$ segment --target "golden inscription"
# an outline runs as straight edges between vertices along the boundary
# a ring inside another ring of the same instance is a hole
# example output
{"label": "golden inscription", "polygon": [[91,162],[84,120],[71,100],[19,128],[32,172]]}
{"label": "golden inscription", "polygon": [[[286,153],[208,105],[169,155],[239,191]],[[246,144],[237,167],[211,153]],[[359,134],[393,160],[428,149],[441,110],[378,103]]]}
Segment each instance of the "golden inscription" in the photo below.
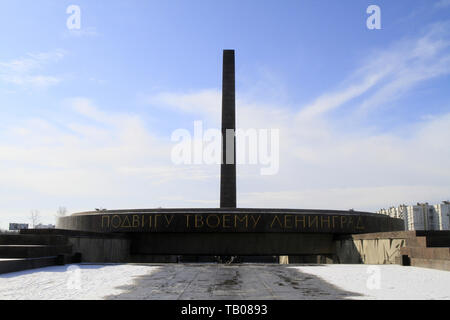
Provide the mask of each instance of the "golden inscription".
{"label": "golden inscription", "polygon": [[186,227],[189,228],[189,219],[192,215],[187,214],[185,215],[186,219]]}
{"label": "golden inscription", "polygon": [[364,230],[365,228],[362,221],[362,217],[358,217],[357,226],[356,224],[356,229],[360,230]]}
{"label": "golden inscription", "polygon": [[253,222],[253,228],[257,228],[256,227],[261,217],[261,215],[258,215],[257,219],[255,219],[253,215],[249,216],[252,218]]}
{"label": "golden inscription", "polygon": [[309,216],[308,217],[308,228],[311,228],[315,222],[315,226],[317,229],[318,225],[318,216],[314,216],[312,220],[311,218],[313,217]]}
{"label": "golden inscription", "polygon": [[225,228],[230,228],[231,226],[226,223],[229,223],[230,222],[229,219],[231,216],[232,215],[222,215],[222,219],[223,217],[222,222],[223,222],[222,227]]}
{"label": "golden inscription", "polygon": [[321,228],[324,228],[324,224],[326,221],[327,227],[328,228],[330,228],[331,220],[330,222],[331,218],[330,216],[327,216],[326,220],[323,215],[322,217],[321,215]]}
{"label": "golden inscription", "polygon": [[[209,229],[216,230],[233,228],[237,230],[247,230],[256,229],[260,223],[267,224],[270,228],[275,230],[280,228],[295,231],[314,231],[322,229],[327,230],[333,230],[337,229],[348,230],[366,230],[364,217],[359,216],[341,215],[278,214],[267,215],[245,214],[241,213],[229,214],[213,214],[184,214],[185,224],[185,229]],[[177,227],[180,223],[173,223],[179,219],[184,219],[173,214],[114,214],[114,215],[101,215],[101,228],[121,229],[134,228],[151,229],[168,228],[172,226]]]}
{"label": "golden inscription", "polygon": [[[209,228],[217,228],[221,223],[221,221],[220,217],[216,214],[211,214],[213,215],[208,215],[206,219],[206,223]],[[215,224],[211,223],[211,218],[212,216],[215,220]]]}
{"label": "golden inscription", "polygon": [[306,226],[306,219],[304,215],[300,216],[295,216],[295,228],[298,228],[299,221],[300,222],[302,223],[302,227],[305,228]]}
{"label": "golden inscription", "polygon": [[282,226],[282,224],[278,216],[279,215],[275,215],[270,226],[270,228],[273,228],[273,226],[275,222],[276,220],[281,228]]}
{"label": "golden inscription", "polygon": [[139,218],[139,216],[137,215],[133,215],[132,218],[132,227],[134,228],[138,228],[140,223]]}
{"label": "golden inscription", "polygon": [[284,218],[284,228],[291,228],[293,227],[292,222],[292,215],[285,215]]}
{"label": "golden inscription", "polygon": [[170,226],[171,223],[174,217],[173,215],[170,215],[170,219],[169,220],[168,215],[164,215],[167,223],[167,227]]}
{"label": "golden inscription", "polygon": [[110,217],[108,216],[104,216],[106,215],[102,216],[102,223],[101,225],[103,229],[105,227],[104,222],[105,218],[107,220],[106,227],[107,228],[109,228],[110,224]]}
{"label": "golden inscription", "polygon": [[[111,220],[111,226],[116,229],[120,227],[121,223],[121,219],[119,215],[114,215]],[[116,221],[117,223],[114,222]]]}
{"label": "golden inscription", "polygon": [[237,228],[237,223],[238,221],[242,223],[243,222],[245,222],[245,228],[248,228],[248,215],[245,215],[242,219],[238,217],[240,216],[238,215],[233,216],[235,217],[234,222],[234,228]]}
{"label": "golden inscription", "polygon": [[335,228],[336,224],[336,223],[335,219],[340,218],[337,216],[333,216],[332,219],[332,224],[333,230]]}
{"label": "golden inscription", "polygon": [[125,218],[124,218],[122,223],[121,226],[123,228],[131,227],[130,221],[128,216],[126,214]]}
{"label": "golden inscription", "polygon": [[[195,221],[194,225],[195,223],[195,228],[199,228],[203,227],[204,223],[203,221],[203,217],[200,215],[195,215],[195,220],[193,221]],[[201,226],[200,224],[201,222]]]}

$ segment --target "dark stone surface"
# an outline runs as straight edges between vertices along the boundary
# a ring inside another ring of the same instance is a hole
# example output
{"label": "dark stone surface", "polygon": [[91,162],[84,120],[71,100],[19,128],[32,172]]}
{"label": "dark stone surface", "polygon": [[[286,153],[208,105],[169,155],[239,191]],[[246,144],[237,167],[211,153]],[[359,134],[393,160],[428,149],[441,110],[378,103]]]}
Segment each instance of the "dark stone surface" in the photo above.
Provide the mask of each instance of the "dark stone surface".
{"label": "dark stone surface", "polygon": [[[234,50],[224,50],[223,55],[223,70],[222,93],[222,158],[221,173],[220,196],[220,208],[236,208],[236,165],[235,126],[235,61]],[[228,141],[232,141],[233,145],[227,146],[227,134],[226,133],[227,129],[232,129],[232,139],[228,139]]]}
{"label": "dark stone surface", "polygon": [[411,264],[411,263],[410,259],[408,255],[401,255],[401,263],[399,263],[403,266],[410,266]]}
{"label": "dark stone surface", "polygon": [[15,245],[0,245],[0,258],[34,258],[43,257],[56,256],[59,254],[70,254],[72,250],[72,246],[70,244],[64,245],[27,245],[17,244]]}
{"label": "dark stone surface", "polygon": [[[119,233],[109,233],[111,232],[104,233],[100,232],[88,231],[80,229],[72,229],[69,228],[65,229],[22,229],[20,232],[21,235],[30,236],[32,235],[37,236],[46,236],[50,239],[56,239],[56,236],[61,237],[67,240],[67,237],[87,237],[91,238],[112,239],[123,239],[127,238],[126,235]],[[0,242],[1,244],[1,237]]]}
{"label": "dark stone surface", "polygon": [[[130,251],[130,237],[124,233],[104,233],[74,230],[52,229],[28,229],[21,231],[21,236],[14,236],[18,239],[26,238],[41,239],[53,238],[52,243],[61,238],[65,239],[65,244],[70,245],[71,249],[71,253],[67,252],[58,252],[66,255],[71,254],[68,261],[72,258],[72,262],[80,261],[93,263],[114,262],[127,262]],[[15,244],[23,244],[17,242]],[[0,252],[1,254],[1,245]]]}
{"label": "dark stone surface", "polygon": [[130,234],[131,240],[131,255],[139,254],[162,255],[174,254],[179,255],[236,255],[240,256],[255,255],[287,255],[310,254],[330,254],[334,252],[333,239],[332,234],[296,233],[136,233]]}
{"label": "dark stone surface", "polygon": [[61,235],[27,234],[0,234],[0,245],[13,245],[17,244],[26,245],[62,245],[67,244],[67,237]]}

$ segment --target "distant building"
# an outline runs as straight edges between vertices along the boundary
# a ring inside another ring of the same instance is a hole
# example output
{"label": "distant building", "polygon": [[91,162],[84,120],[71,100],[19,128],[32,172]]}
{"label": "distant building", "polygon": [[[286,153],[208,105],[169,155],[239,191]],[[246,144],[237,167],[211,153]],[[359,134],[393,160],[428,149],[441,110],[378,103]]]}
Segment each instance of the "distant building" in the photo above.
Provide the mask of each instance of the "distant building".
{"label": "distant building", "polygon": [[12,231],[17,231],[23,229],[28,229],[29,225],[24,223],[10,223],[9,226],[9,230]]}
{"label": "distant building", "polygon": [[381,209],[376,213],[387,215],[391,217],[403,219],[405,223],[405,230],[450,230],[450,201],[443,201],[441,204],[431,205],[427,203],[418,203],[415,205],[401,205],[397,207],[391,207],[388,209]]}
{"label": "distant building", "polygon": [[45,225],[43,224],[39,224],[37,225],[33,228],[38,229],[54,229],[55,227],[56,226],[51,224]]}
{"label": "distant building", "polygon": [[450,230],[450,202],[448,201],[444,201],[443,203],[435,205],[434,206],[436,213],[436,214],[439,218],[438,222],[439,230]]}

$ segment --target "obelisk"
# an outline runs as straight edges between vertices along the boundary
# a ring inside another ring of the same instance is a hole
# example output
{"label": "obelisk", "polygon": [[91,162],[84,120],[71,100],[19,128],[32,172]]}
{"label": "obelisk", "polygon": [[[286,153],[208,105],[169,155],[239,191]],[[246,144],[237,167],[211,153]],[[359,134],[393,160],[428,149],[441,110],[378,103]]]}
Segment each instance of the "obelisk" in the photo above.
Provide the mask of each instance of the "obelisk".
{"label": "obelisk", "polygon": [[220,208],[236,208],[236,157],[235,153],[236,149],[235,144],[235,54],[234,50],[223,50],[223,57],[222,91],[222,152],[221,175],[220,198]]}

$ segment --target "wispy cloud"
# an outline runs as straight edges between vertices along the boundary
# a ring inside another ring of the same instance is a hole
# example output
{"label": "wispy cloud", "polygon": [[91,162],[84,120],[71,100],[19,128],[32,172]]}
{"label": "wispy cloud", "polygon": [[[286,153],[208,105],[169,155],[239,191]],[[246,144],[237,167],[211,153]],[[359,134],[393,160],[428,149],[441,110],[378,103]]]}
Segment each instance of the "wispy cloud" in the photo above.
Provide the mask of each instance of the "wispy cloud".
{"label": "wispy cloud", "polygon": [[186,93],[166,92],[162,92],[144,97],[144,102],[157,107],[164,108],[169,108],[176,112],[188,113],[193,114],[216,118],[220,115],[221,95],[219,91],[214,89],[201,90],[201,91]]}
{"label": "wispy cloud", "polygon": [[435,3],[435,7],[438,8],[444,8],[450,6],[450,0],[439,0],[439,1]]}
{"label": "wispy cloud", "polygon": [[23,57],[6,61],[0,61],[0,81],[19,86],[27,86],[46,87],[58,84],[63,80],[60,77],[51,75],[46,75],[42,73],[47,65],[57,62],[63,58],[67,53],[63,50],[59,49],[51,52],[35,53],[30,53]]}
{"label": "wispy cloud", "polygon": [[450,73],[450,54],[448,50],[450,46],[450,22],[442,22],[431,25],[424,34],[417,38],[403,40],[386,49],[376,51],[345,81],[348,85],[342,84],[342,88],[336,91],[324,94],[308,105],[303,107],[296,117],[300,119],[308,120],[312,117],[321,115],[345,105],[355,99],[360,97],[365,100],[359,104],[359,111],[367,111],[367,109],[374,108],[387,102],[400,97],[416,85],[424,81]]}
{"label": "wispy cloud", "polygon": [[[138,115],[125,113],[105,112],[89,99],[80,97],[67,100],[63,103],[75,112],[71,115],[75,120],[65,123],[55,123],[39,118],[29,119],[8,128],[0,146],[0,170],[2,174],[0,186],[10,183],[10,186],[30,188],[39,193],[58,195],[70,193],[75,196],[94,194],[102,195],[127,193],[139,185],[158,185],[164,182],[197,179],[206,179],[212,175],[207,173],[210,168],[203,171],[193,166],[184,170],[171,164],[171,143],[169,137],[161,137],[146,128],[145,123]],[[126,183],[116,184],[119,179]],[[41,170],[32,170],[38,165]],[[131,185],[126,182],[129,177]]]}
{"label": "wispy cloud", "polygon": [[[417,38],[404,39],[393,44],[389,48],[377,50],[371,55],[339,85],[339,89],[324,93],[308,104],[299,107],[300,111],[295,114],[296,121],[306,123],[313,118],[319,119],[328,113],[352,102],[357,99],[361,99],[357,104],[356,112],[364,112],[393,100],[397,99],[422,82],[441,76],[450,74],[450,22],[442,22],[431,25]],[[213,89],[187,93],[163,92],[145,97],[146,102],[152,105],[171,109],[178,112],[195,114],[217,118],[220,112],[220,92]],[[255,104],[241,94],[241,100],[237,103],[250,105]],[[268,103],[259,101],[257,108]]]}
{"label": "wispy cloud", "polygon": [[448,49],[450,48],[450,22],[438,23],[430,27],[428,31],[424,35],[417,39],[411,39],[402,41],[386,51],[380,53],[367,67],[365,71],[370,73],[383,68],[387,71],[382,82],[379,89],[369,95],[361,105],[361,109],[373,108],[386,102],[397,99],[422,82],[441,76],[450,74],[450,53]]}

